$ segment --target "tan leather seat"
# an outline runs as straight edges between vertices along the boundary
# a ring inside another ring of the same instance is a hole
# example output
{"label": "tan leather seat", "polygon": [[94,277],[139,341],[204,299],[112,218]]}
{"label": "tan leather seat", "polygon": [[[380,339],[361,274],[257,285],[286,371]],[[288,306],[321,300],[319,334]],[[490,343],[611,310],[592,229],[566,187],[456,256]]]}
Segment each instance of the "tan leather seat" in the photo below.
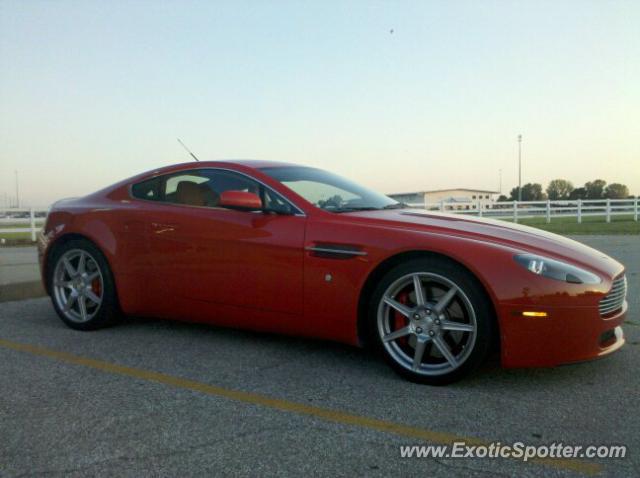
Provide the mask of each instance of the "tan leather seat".
{"label": "tan leather seat", "polygon": [[198,206],[205,206],[205,196],[198,184],[188,181],[182,181],[178,183],[176,191],[176,202],[187,205]]}

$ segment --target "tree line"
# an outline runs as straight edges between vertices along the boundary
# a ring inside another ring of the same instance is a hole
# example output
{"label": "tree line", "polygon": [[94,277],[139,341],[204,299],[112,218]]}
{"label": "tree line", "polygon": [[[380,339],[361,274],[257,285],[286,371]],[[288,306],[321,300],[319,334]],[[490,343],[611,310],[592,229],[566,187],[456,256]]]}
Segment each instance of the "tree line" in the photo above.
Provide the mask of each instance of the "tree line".
{"label": "tree line", "polygon": [[[539,183],[528,183],[522,186],[522,201],[561,200],[594,199],[619,199],[634,198],[630,194],[627,186],[620,183],[611,183],[607,185],[606,181],[599,179],[587,182],[582,187],[574,188],[573,184],[569,181],[564,179],[555,179],[550,181],[546,189]],[[519,189],[516,185],[510,192],[509,197],[502,195],[498,198],[498,201],[511,201],[518,200],[518,195]]]}

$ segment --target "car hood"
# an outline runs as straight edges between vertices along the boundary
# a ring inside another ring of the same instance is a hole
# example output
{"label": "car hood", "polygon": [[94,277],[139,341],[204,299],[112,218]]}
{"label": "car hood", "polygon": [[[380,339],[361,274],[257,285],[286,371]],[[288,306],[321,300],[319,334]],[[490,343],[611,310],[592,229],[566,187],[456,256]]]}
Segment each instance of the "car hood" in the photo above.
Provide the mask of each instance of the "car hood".
{"label": "car hood", "polygon": [[451,235],[504,245],[524,252],[537,253],[587,267],[614,277],[625,269],[622,265],[602,252],[565,237],[535,228],[498,220],[467,216],[460,214],[450,214],[414,209],[397,209],[399,210],[366,211],[349,214],[374,221],[379,220],[384,222],[389,226]]}

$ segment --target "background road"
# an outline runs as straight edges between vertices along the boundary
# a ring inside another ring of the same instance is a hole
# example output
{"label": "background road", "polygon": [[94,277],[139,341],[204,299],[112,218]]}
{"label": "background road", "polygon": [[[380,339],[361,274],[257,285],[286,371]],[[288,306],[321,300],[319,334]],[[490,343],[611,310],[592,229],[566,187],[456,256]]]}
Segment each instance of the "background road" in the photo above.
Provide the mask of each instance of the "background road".
{"label": "background road", "polygon": [[0,247],[0,286],[12,283],[19,283],[31,281],[39,279],[37,251],[35,247]]}
{"label": "background road", "polygon": [[[66,329],[45,298],[0,304],[0,477],[38,474],[65,476],[105,475],[138,476],[144,473],[162,476],[300,474],[374,476],[424,474],[431,476],[471,475],[573,476],[577,473],[566,467],[523,463],[505,459],[399,459],[399,445],[424,443],[404,433],[396,434],[366,426],[368,418],[425,430],[429,436],[442,432],[487,441],[545,444],[556,441],[575,444],[625,444],[629,447],[627,459],[594,461],[603,465],[602,476],[638,476],[640,472],[640,403],[638,366],[640,355],[640,249],[638,236],[579,237],[627,265],[630,293],[630,314],[625,329],[628,343],[621,351],[604,360],[550,369],[502,370],[492,363],[461,383],[439,388],[411,384],[395,376],[384,363],[363,351],[337,344],[156,320],[131,319],[125,325],[87,334]],[[358,417],[348,424],[255,402],[224,398],[225,390],[245,391],[299,405],[320,407]],[[212,391],[196,391],[177,379],[174,384],[153,382],[151,375],[133,376],[101,363],[123,365],[221,387]],[[33,345],[101,361],[77,363],[7,347],[5,342]]]}

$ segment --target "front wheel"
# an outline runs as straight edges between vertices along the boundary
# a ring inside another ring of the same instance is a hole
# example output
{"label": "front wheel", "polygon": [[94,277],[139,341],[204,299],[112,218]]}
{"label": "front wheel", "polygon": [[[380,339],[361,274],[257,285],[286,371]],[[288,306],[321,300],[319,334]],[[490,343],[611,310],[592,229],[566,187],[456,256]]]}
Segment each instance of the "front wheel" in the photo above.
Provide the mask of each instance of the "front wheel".
{"label": "front wheel", "polygon": [[120,315],[114,282],[107,262],[100,250],[91,242],[79,239],[67,242],[53,250],[50,260],[52,265],[49,269],[48,280],[48,287],[55,310],[66,325],[76,330],[92,330],[110,325],[116,322]]}
{"label": "front wheel", "polygon": [[485,358],[490,348],[495,321],[489,301],[481,286],[471,274],[459,265],[445,259],[435,257],[428,259],[422,259],[399,265],[386,275],[375,290],[369,313],[369,327],[374,343],[394,370],[411,381],[436,385],[453,382],[477,367]]}

